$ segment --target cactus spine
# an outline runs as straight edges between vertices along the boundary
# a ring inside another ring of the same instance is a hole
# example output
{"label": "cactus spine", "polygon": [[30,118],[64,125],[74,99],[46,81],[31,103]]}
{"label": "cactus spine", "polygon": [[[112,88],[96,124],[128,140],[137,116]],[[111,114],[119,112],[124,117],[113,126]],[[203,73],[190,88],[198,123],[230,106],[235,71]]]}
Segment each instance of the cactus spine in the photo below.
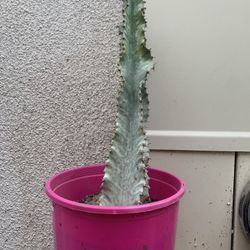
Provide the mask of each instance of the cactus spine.
{"label": "cactus spine", "polygon": [[146,89],[146,81],[148,73],[153,67],[153,62],[150,50],[146,48],[145,30],[146,26],[144,0],[123,0],[123,22],[120,30],[122,39],[119,69],[121,73],[123,84],[119,93],[115,135],[114,136],[108,160],[106,161],[105,174],[103,180],[101,195],[100,200],[100,205],[112,206],[133,205],[140,204],[145,197],[148,196],[148,180],[147,169],[149,157],[148,141],[145,132],[145,124],[147,121],[149,113],[149,106],[148,95]]}

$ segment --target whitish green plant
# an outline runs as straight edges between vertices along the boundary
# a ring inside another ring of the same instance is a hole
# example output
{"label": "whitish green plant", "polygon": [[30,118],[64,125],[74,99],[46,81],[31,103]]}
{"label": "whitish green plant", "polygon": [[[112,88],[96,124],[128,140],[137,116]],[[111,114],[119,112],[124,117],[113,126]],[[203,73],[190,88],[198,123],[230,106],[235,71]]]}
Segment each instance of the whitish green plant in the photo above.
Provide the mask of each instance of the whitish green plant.
{"label": "whitish green plant", "polygon": [[145,127],[149,114],[149,107],[148,95],[146,89],[146,81],[148,73],[153,67],[153,59],[151,55],[150,50],[146,48],[145,30],[146,26],[145,13],[145,2],[142,0],[123,0],[123,22],[120,30],[122,38],[121,47],[120,62],[119,67],[123,82],[118,99],[118,107],[116,123],[116,128],[108,160],[106,161],[105,172],[100,199],[100,205],[107,205],[116,206],[141,204],[146,199],[148,199],[149,188],[148,181],[147,169],[149,158],[149,153],[148,142],[145,131]]}

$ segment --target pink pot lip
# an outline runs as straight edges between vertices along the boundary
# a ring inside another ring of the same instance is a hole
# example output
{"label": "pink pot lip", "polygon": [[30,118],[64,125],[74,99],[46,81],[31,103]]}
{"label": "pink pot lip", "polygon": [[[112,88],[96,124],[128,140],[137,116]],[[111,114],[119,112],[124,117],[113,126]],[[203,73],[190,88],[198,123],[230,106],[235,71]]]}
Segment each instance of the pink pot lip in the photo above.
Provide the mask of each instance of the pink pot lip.
{"label": "pink pot lip", "polygon": [[181,199],[185,192],[186,187],[184,182],[177,176],[173,174],[163,170],[155,168],[149,167],[148,169],[155,170],[159,172],[166,173],[177,179],[180,183],[180,187],[178,191],[173,195],[171,197],[150,203],[141,205],[123,206],[101,206],[84,204],[66,199],[58,195],[52,190],[51,185],[54,179],[61,175],[72,172],[79,169],[84,168],[102,167],[105,165],[102,163],[98,164],[93,164],[85,166],[79,166],[64,170],[54,175],[47,180],[45,186],[45,190],[48,196],[52,201],[52,202],[67,208],[88,213],[97,214],[133,214],[147,212],[167,207],[176,203]]}

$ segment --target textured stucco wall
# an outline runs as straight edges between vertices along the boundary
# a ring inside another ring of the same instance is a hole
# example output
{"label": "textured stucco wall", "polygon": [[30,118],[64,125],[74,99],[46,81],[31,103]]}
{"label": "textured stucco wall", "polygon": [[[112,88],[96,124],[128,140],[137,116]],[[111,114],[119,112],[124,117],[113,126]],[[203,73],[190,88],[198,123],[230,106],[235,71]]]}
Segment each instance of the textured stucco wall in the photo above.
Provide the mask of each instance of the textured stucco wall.
{"label": "textured stucco wall", "polygon": [[13,0],[9,1],[1,0],[0,7],[0,161],[0,249],[23,250],[49,250],[53,248],[51,228],[50,204],[44,193],[44,182],[49,176],[57,171],[71,166],[104,161],[107,155],[114,127],[117,91],[120,81],[117,65],[119,57],[119,37],[117,33],[117,27],[121,19],[121,0],[59,0],[55,1],[47,0],[40,1],[30,0]]}

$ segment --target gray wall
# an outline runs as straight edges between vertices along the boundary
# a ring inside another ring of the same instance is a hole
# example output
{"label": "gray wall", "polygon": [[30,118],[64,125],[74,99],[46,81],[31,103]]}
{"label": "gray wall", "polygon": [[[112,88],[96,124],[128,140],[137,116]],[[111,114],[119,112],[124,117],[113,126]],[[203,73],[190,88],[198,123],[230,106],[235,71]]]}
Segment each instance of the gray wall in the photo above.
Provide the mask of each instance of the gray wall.
{"label": "gray wall", "polygon": [[116,106],[116,96],[120,81],[117,65],[119,58],[119,39],[117,27],[121,19],[121,0],[115,0],[102,1],[98,0],[60,0],[56,1],[14,0],[9,1],[1,0],[0,7],[0,158],[0,249],[27,250],[41,249],[48,250],[53,248],[51,228],[50,204],[44,193],[44,181],[55,172],[71,166],[105,161],[113,132]]}

